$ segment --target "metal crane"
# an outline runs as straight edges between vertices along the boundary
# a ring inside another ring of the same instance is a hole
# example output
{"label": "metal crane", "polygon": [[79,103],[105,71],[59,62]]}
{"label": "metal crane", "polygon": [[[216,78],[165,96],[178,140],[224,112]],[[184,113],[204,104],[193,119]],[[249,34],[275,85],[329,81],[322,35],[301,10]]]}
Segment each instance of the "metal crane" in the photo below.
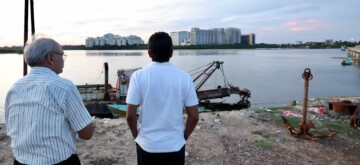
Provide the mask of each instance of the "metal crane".
{"label": "metal crane", "polygon": [[[221,61],[213,61],[213,62],[201,67],[195,69],[189,72],[192,72],[201,68],[206,67],[206,69],[197,72],[192,74],[192,76],[196,75],[196,76],[193,81],[196,85],[196,90],[198,98],[200,101],[200,105],[207,107],[205,108],[214,109],[226,110],[246,108],[250,107],[250,101],[247,99],[250,98],[251,94],[250,90],[246,89],[240,89],[239,87],[231,85],[226,79],[225,76],[222,65],[225,62]],[[215,89],[205,90],[200,90],[200,89],[216,70],[220,70],[224,78],[224,87],[219,86]],[[208,100],[213,99],[228,97],[232,94],[235,94],[240,96],[240,101],[234,104],[222,103],[212,103]]]}

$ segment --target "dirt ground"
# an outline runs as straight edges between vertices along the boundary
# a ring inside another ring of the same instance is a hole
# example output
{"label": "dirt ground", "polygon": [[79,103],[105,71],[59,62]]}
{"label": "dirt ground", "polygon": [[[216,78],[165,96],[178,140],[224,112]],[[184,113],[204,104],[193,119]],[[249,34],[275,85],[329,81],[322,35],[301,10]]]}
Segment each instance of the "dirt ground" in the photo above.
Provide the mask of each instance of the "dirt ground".
{"label": "dirt ground", "polygon": [[[186,146],[186,164],[193,165],[219,165],[217,164],[231,165],[246,164],[246,165],[269,164],[292,164],[337,165],[360,164],[360,137],[358,137],[360,129],[351,129],[350,134],[339,133],[333,137],[315,141],[311,141],[297,138],[290,136],[288,131],[281,121],[280,116],[286,108],[279,108],[275,109],[267,108],[254,108],[250,109],[238,110],[223,112],[217,112],[201,113],[199,122],[193,133],[189,139]],[[136,156],[135,145],[132,138],[124,118],[117,119],[95,119],[96,127],[94,136],[90,141],[78,140],[78,154],[82,163],[86,165],[98,164],[105,165],[115,164],[128,165],[132,165],[136,164]],[[13,158],[10,146],[10,139],[5,133],[5,126],[0,124],[0,164],[12,164]],[[321,121],[332,120],[343,120],[345,125],[349,116],[334,117],[334,114],[325,108],[325,114],[317,114],[314,112],[308,112],[308,118],[312,119],[316,126],[321,126]]]}

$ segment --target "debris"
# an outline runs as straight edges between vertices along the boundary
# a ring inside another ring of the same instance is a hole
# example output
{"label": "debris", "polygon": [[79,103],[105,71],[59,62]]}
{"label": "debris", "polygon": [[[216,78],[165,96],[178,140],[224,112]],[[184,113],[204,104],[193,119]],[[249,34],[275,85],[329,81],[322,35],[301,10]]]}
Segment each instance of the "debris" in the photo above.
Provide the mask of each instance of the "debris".
{"label": "debris", "polygon": [[297,117],[301,117],[301,115],[290,110],[282,110],[282,112],[283,112],[285,116],[292,116]]}
{"label": "debris", "polygon": [[215,131],[220,129],[214,125],[210,125],[209,128]]}

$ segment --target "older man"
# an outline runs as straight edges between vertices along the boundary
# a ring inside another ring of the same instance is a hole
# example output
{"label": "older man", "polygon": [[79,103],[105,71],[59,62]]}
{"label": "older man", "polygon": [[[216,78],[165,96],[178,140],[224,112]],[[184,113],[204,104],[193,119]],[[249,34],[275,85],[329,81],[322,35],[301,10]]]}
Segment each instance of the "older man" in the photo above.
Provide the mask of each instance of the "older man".
{"label": "older man", "polygon": [[80,161],[76,154],[76,132],[83,139],[87,140],[91,139],[94,128],[91,117],[83,104],[81,97],[75,85],[69,80],[59,77],[58,74],[62,73],[66,56],[61,46],[55,40],[47,38],[42,38],[34,41],[25,47],[24,52],[25,62],[32,68],[29,74],[20,79],[12,86],[7,95],[5,105],[5,113],[7,133],[12,139],[11,145],[15,159],[13,164],[80,164]]}

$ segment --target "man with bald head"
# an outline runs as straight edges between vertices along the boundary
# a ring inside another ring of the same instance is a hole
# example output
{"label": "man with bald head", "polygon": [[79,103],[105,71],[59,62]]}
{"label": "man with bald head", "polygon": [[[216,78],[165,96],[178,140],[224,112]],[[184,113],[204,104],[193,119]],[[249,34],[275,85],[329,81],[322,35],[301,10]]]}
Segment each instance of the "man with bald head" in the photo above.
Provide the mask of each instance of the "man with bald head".
{"label": "man with bald head", "polygon": [[80,95],[76,87],[72,81],[62,78],[58,74],[62,73],[66,56],[61,46],[55,40],[48,38],[40,38],[27,45],[24,50],[24,57],[26,62],[31,68],[30,73],[16,82],[7,93],[5,104],[5,115],[7,130],[7,134],[12,138],[11,145],[15,159],[13,164],[81,164],[76,152],[76,132],[81,139],[87,140],[91,139],[93,133],[94,127],[92,123],[92,119],[84,105]]}

